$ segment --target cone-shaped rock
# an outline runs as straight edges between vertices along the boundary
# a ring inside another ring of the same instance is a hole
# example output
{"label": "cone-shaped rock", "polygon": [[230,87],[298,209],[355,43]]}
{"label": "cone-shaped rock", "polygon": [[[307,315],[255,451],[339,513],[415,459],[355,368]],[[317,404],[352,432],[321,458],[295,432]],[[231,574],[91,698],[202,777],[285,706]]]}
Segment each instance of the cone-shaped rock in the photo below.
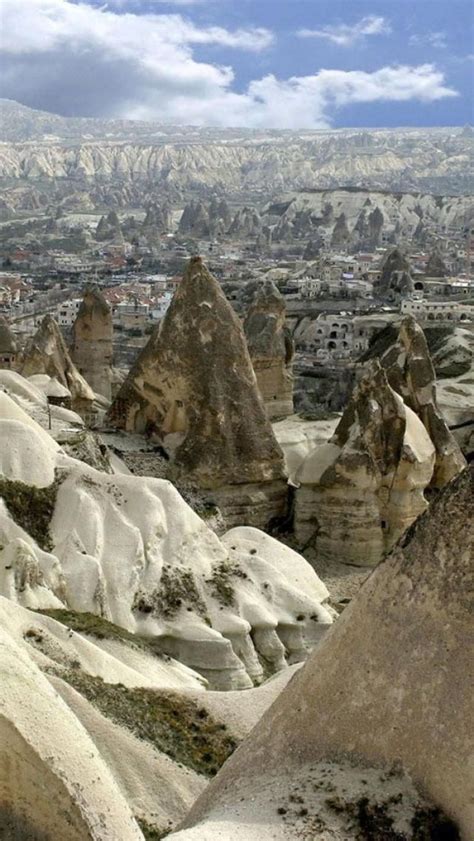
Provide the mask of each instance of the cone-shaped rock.
{"label": "cone-shaped rock", "polygon": [[84,297],[73,326],[73,342],[71,350],[72,359],[93,390],[110,401],[112,396],[111,385],[112,374],[111,369],[113,358],[113,329],[111,309],[99,289],[95,286],[90,286],[85,289]]}
{"label": "cone-shaped rock", "polygon": [[267,414],[270,419],[281,418],[293,413],[293,385],[292,364],[294,353],[294,346],[289,332],[285,325],[286,309],[283,297],[272,281],[266,281],[258,290],[244,323],[244,327],[248,347],[257,379],[259,389],[264,401]]}
{"label": "cone-shaped rock", "polygon": [[428,278],[442,278],[448,276],[448,270],[439,252],[435,250],[431,254],[427,263],[425,273]]}
{"label": "cone-shaped rock", "polygon": [[139,356],[118,393],[108,414],[109,423],[117,428],[145,434],[159,441],[172,458],[173,477],[186,479],[200,487],[210,489],[239,485],[244,495],[243,483],[272,483],[283,478],[283,456],[266,416],[241,326],[218,284],[197,257],[190,262],[166,315]]}
{"label": "cone-shaped rock", "polygon": [[[418,839],[471,840],[474,823],[472,758],[474,747],[471,700],[472,658],[467,640],[472,632],[472,604],[469,595],[474,547],[474,468],[469,469],[448,485],[384,562],[379,565],[301,671],[291,681],[236,753],[231,757],[194,806],[184,824],[191,829],[169,836],[177,841],[213,841],[225,837],[259,841],[294,839],[403,839],[407,841]],[[432,804],[416,807],[417,787]]]}
{"label": "cone-shaped rock", "polygon": [[423,423],[434,445],[436,452],[435,468],[430,484],[433,488],[441,488],[464,468],[465,461],[458,444],[449,429],[437,405],[436,398],[436,376],[423,330],[412,316],[403,319],[397,331],[392,325],[380,334],[380,338],[362,358],[377,357],[385,370],[391,387],[402,397],[405,402],[418,416]]}
{"label": "cone-shaped rock", "polygon": [[313,540],[318,556],[326,559],[364,565],[376,564],[427,505],[424,492],[432,477],[435,454],[434,447],[421,421],[388,384],[386,375],[378,362],[373,361],[355,389],[333,437],[329,442],[316,448],[305,460],[296,477],[300,486],[297,490],[295,508],[295,532],[300,545]]}
{"label": "cone-shaped rock", "polygon": [[93,391],[77,369],[71,359],[64,339],[57,323],[51,315],[46,315],[33,338],[28,342],[18,367],[22,376],[29,377],[38,374],[45,374],[55,379],[71,393],[71,405],[73,410],[84,416],[90,412],[95,396]]}
{"label": "cone-shaped rock", "polygon": [[17,345],[8,323],[4,316],[0,316],[0,368],[12,368],[15,364],[17,352]]}
{"label": "cone-shaped rock", "polygon": [[411,294],[414,290],[414,286],[409,262],[406,256],[398,247],[395,247],[386,254],[383,264],[381,274],[380,281],[373,285],[379,296],[392,300],[396,300],[404,296]]}

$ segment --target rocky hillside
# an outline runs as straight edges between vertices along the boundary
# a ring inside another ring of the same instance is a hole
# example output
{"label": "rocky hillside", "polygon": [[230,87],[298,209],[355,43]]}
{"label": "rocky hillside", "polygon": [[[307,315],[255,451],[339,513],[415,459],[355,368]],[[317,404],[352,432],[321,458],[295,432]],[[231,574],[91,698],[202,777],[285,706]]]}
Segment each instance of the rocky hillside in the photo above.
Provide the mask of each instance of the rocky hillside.
{"label": "rocky hillside", "polygon": [[272,195],[277,191],[338,186],[342,181],[349,185],[449,193],[468,192],[472,137],[456,128],[421,130],[416,129],[311,131],[299,132],[175,127],[149,123],[64,118],[31,110],[4,100],[0,108],[0,177],[26,180],[74,178],[80,181],[152,183],[163,188],[186,190],[221,190],[227,193]]}
{"label": "rocky hillside", "polygon": [[412,192],[392,192],[351,188],[344,188],[335,190],[304,190],[284,196],[268,205],[263,214],[264,223],[272,226],[272,236],[274,241],[321,236],[335,248],[344,246],[348,242],[362,244],[380,245],[383,233],[401,237],[421,236],[424,229],[434,225],[449,229],[463,226],[473,211],[471,198],[467,196],[441,196]]}

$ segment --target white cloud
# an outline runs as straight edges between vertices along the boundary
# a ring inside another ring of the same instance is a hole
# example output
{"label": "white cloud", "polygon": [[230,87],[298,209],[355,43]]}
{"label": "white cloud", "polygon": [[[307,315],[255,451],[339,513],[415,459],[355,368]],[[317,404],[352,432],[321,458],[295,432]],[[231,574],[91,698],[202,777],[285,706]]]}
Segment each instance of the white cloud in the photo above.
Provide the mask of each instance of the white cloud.
{"label": "white cloud", "polygon": [[364,17],[357,22],[351,25],[347,24],[340,24],[328,25],[318,29],[302,29],[298,30],[297,35],[302,38],[317,38],[327,40],[339,46],[347,47],[364,40],[370,36],[391,33],[391,28],[389,22],[382,16],[369,15]]}
{"label": "white cloud", "polygon": [[457,94],[445,84],[444,75],[433,65],[384,67],[373,72],[332,70],[322,70],[312,75],[281,80],[272,74],[251,82],[243,92],[236,92],[234,73],[231,67],[196,60],[192,45],[214,44],[232,48],[259,51],[272,42],[271,33],[263,29],[241,29],[232,31],[219,27],[199,27],[180,15],[121,14],[102,8],[60,0],[21,0],[3,0],[3,22],[4,68],[1,78],[0,94],[33,106],[58,113],[157,120],[168,123],[263,127],[327,127],[338,109],[352,103],[417,101],[430,102]]}
{"label": "white cloud", "polygon": [[447,46],[447,38],[446,33],[439,31],[434,32],[430,32],[419,34],[414,34],[410,36],[408,42],[410,46],[420,46],[424,47],[426,46],[438,49],[445,49]]}

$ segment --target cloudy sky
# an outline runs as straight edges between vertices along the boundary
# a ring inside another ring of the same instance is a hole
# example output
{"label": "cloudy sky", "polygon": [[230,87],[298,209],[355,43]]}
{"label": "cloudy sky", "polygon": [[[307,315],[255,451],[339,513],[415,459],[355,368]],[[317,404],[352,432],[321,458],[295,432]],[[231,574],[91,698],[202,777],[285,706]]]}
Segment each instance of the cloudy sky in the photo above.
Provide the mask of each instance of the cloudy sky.
{"label": "cloudy sky", "polygon": [[471,0],[241,0],[82,0],[0,0],[2,61],[0,95],[33,107],[65,115],[154,119],[168,123],[287,128],[342,126],[461,125],[473,121],[473,5]]}

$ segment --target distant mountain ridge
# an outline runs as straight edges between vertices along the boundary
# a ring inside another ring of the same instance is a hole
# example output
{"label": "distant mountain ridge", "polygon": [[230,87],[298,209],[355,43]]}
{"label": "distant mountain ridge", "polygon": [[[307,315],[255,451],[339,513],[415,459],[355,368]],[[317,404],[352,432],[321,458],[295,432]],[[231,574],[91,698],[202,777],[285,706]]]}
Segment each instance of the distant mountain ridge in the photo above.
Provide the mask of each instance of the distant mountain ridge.
{"label": "distant mountain ridge", "polygon": [[474,185],[472,132],[465,128],[413,129],[354,129],[290,131],[179,126],[135,121],[63,117],[31,109],[9,100],[0,100],[0,178],[30,183],[46,179],[66,179],[91,188],[91,184],[148,185],[168,191],[203,193],[219,190],[222,194],[271,196],[283,191],[347,187],[460,195],[470,193]]}

